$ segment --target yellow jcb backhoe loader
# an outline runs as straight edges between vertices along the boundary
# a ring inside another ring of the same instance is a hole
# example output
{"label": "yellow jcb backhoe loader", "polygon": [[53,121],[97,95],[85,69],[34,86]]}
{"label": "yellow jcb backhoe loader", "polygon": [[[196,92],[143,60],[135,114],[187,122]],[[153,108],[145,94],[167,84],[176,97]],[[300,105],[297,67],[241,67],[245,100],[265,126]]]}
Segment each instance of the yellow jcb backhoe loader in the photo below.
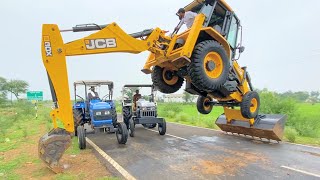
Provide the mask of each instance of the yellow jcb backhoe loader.
{"label": "yellow jcb backhoe loader", "polygon": [[[70,56],[117,52],[138,53],[145,51],[151,52],[142,70],[145,74],[151,74],[154,85],[163,93],[174,93],[180,89],[184,81],[186,81],[186,92],[199,95],[197,105],[198,111],[204,114],[210,113],[214,105],[224,106],[224,113],[215,122],[223,131],[248,135],[280,141],[283,133],[286,116],[282,115],[258,115],[260,100],[258,94],[253,89],[249,75],[245,67],[240,67],[237,61],[237,54],[241,54],[245,48],[241,46],[242,30],[239,19],[229,5],[224,0],[195,0],[185,7],[185,11],[192,11],[198,13],[191,28],[184,32],[179,34],[177,29],[171,36],[166,36],[165,31],[158,28],[148,29],[137,33],[127,34],[115,23],[104,25],[89,24],[76,26],[67,30],[60,30],[56,24],[44,24],[42,31],[42,54],[43,62],[47,71],[55,108],[51,113],[54,125],[54,129],[40,139],[39,144],[39,156],[54,172],[60,172],[59,160],[71,141],[71,134],[74,130],[73,113],[70,99],[68,77],[66,63],[66,56]],[[88,36],[68,43],[62,41],[61,32],[67,31],[79,32],[88,31],[98,31]],[[64,128],[58,128],[56,122],[58,118],[63,124]]]}

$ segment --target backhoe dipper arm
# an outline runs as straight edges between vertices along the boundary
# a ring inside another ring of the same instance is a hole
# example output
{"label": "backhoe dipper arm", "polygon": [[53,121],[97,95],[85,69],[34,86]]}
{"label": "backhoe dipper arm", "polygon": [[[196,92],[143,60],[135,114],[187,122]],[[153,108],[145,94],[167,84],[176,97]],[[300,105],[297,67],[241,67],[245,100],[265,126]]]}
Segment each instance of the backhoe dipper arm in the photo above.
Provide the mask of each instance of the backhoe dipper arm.
{"label": "backhoe dipper arm", "polygon": [[[56,109],[52,110],[51,114],[55,128],[57,128],[56,119],[59,119],[63,124],[66,131],[70,132],[74,132],[74,128],[72,108],[69,90],[68,76],[66,64],[66,56],[84,55],[93,54],[117,52],[138,53],[148,50],[152,52],[162,54],[161,50],[157,47],[156,43],[159,37],[165,36],[165,33],[158,28],[152,30],[148,30],[132,34],[125,33],[116,23],[112,23],[104,26],[77,26],[70,31],[75,31],[73,32],[98,30],[100,30],[84,38],[64,44],[60,31],[57,25],[53,24],[44,24],[42,31],[42,54],[43,62],[48,74],[52,93],[55,98]],[[140,40],[136,39],[141,36],[145,36],[145,39]],[[101,27],[105,27],[102,30]]]}

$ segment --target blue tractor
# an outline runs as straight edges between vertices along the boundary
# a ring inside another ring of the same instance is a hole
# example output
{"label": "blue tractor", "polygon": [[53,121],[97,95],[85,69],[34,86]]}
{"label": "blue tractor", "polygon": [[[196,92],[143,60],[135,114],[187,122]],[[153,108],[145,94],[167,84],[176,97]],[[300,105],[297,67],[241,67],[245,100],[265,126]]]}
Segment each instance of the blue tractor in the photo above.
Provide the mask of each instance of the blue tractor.
{"label": "blue tractor", "polygon": [[[128,131],[126,125],[122,122],[117,122],[116,104],[112,99],[114,83],[110,81],[78,81],[74,82],[75,102],[73,106],[73,113],[75,129],[75,134],[78,138],[79,148],[84,150],[86,147],[86,131],[85,124],[90,125],[94,133],[98,130],[104,132],[115,132],[119,144],[126,144],[128,136]],[[79,94],[86,94],[83,96],[79,95],[78,91],[82,92]]]}

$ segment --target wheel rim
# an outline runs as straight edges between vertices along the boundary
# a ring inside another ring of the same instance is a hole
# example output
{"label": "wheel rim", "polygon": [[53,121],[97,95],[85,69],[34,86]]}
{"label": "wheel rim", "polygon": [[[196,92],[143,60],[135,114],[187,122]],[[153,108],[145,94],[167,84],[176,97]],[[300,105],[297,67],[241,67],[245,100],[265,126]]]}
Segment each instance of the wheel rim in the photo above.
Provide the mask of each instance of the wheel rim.
{"label": "wheel rim", "polygon": [[253,113],[257,110],[258,102],[256,98],[253,98],[251,101],[250,112]]}
{"label": "wheel rim", "polygon": [[211,106],[207,104],[210,100],[211,99],[207,98],[203,101],[203,106],[206,111],[210,110]]}
{"label": "wheel rim", "polygon": [[211,78],[217,78],[222,74],[223,68],[223,62],[221,56],[216,52],[209,52],[204,59],[203,67],[207,76]]}
{"label": "wheel rim", "polygon": [[166,68],[164,68],[163,71],[162,75],[163,77],[164,82],[169,85],[173,85],[177,83],[178,79],[179,78],[172,73],[174,72]]}

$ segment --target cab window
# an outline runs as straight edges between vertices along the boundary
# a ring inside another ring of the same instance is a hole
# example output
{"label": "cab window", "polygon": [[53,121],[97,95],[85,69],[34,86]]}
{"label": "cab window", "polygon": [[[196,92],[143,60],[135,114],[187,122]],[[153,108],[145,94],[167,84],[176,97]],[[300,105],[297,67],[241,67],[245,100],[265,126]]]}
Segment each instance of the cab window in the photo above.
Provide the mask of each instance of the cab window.
{"label": "cab window", "polygon": [[233,16],[231,21],[230,28],[228,33],[227,40],[232,48],[235,49],[237,45],[236,46],[237,41],[238,27],[238,22],[235,16]]}

